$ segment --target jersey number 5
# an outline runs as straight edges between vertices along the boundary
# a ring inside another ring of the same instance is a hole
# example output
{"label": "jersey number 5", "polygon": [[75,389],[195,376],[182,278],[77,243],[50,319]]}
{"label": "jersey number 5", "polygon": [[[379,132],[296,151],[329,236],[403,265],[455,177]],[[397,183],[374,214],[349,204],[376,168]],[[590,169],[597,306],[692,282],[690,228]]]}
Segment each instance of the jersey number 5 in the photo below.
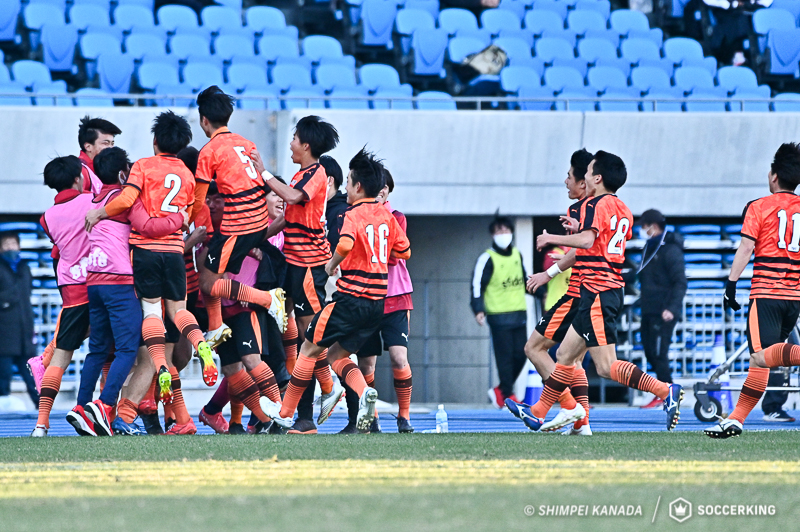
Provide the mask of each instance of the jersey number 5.
{"label": "jersey number 5", "polygon": [[628,230],[630,227],[630,222],[626,217],[619,220],[615,214],[610,220],[610,230],[617,230],[609,242],[607,249],[608,254],[613,255],[623,255],[623,249],[622,245],[625,240]]}
{"label": "jersey number 5", "polygon": [[179,211],[179,207],[171,204],[172,201],[177,195],[180,190],[181,184],[181,178],[175,174],[166,174],[164,186],[168,189],[171,189],[162,202],[161,209],[163,212],[176,213]]}
{"label": "jersey number 5", "polygon": [[389,229],[387,224],[381,224],[378,228],[379,249],[376,254],[375,245],[375,231],[374,226],[371,224],[366,226],[365,230],[366,230],[370,248],[372,251],[372,257],[371,262],[376,263],[380,262],[387,265],[388,259],[388,243],[387,239],[389,235]]}
{"label": "jersey number 5", "polygon": [[245,148],[241,146],[235,146],[234,149],[239,157],[243,164],[247,165],[245,170],[249,178],[253,180],[257,179],[258,175],[250,158],[245,152]]}
{"label": "jersey number 5", "polygon": [[779,235],[778,247],[781,249],[788,249],[789,252],[796,252],[800,251],[800,213],[794,213],[791,217],[793,227],[791,241],[787,247],[786,240],[785,240],[787,228],[787,214],[785,210],[780,210],[777,214],[779,221],[779,227],[778,231]]}

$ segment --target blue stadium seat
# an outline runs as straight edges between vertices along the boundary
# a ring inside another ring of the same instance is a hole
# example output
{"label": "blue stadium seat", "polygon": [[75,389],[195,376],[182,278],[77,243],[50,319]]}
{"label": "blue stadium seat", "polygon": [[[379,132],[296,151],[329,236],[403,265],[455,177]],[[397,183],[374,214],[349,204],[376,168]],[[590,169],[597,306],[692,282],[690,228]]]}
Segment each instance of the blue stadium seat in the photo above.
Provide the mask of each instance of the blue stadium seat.
{"label": "blue stadium seat", "polygon": [[364,0],[360,14],[361,30],[361,35],[360,44],[367,46],[379,46],[389,49],[393,49],[392,33],[397,12],[397,7],[394,0]]}
{"label": "blue stadium seat", "polygon": [[773,30],[769,33],[767,46],[769,50],[769,73],[779,75],[792,75],[796,78],[800,77],[800,28],[794,28],[785,30]]}
{"label": "blue stadium seat", "polygon": [[481,26],[484,30],[488,30],[493,36],[498,36],[501,30],[505,29],[512,30],[516,30],[521,29],[521,20],[514,12],[502,9],[486,9],[481,15]]}
{"label": "blue stadium seat", "polygon": [[[348,87],[350,88],[336,89],[329,95],[337,98],[328,100],[328,107],[332,109],[362,110],[366,110],[370,109],[369,100],[365,99],[366,94],[366,90],[358,87]],[[340,98],[349,98],[347,99],[338,99]]]}
{"label": "blue stadium seat", "polygon": [[456,110],[456,103],[449,94],[435,91],[428,91],[417,94],[417,110]]}
{"label": "blue stadium seat", "polygon": [[728,66],[720,68],[717,72],[717,79],[719,86],[727,89],[730,94],[739,90],[758,91],[759,88],[756,75],[752,70],[746,67],[739,67]]}
{"label": "blue stadium seat", "polygon": [[257,46],[260,56],[272,63],[275,63],[278,57],[289,57],[294,58],[299,57],[299,50],[297,41],[285,36],[277,36],[269,35],[263,37],[258,41]]}
{"label": "blue stadium seat", "polygon": [[720,100],[716,101],[692,101],[703,99],[715,98],[719,99],[718,93],[711,91],[697,90],[687,97],[689,101],[685,102],[685,108],[687,112],[727,112],[727,107],[725,102]]}
{"label": "blue stadium seat", "polygon": [[201,19],[203,27],[214,33],[222,33],[226,30],[238,31],[243,28],[240,12],[228,7],[220,6],[207,6],[201,12]]}
{"label": "blue stadium seat", "polygon": [[169,46],[171,55],[179,59],[184,60],[190,55],[203,56],[210,56],[211,52],[209,47],[209,43],[201,36],[193,34],[187,35],[175,35],[170,41]]}
{"label": "blue stadium seat", "polygon": [[110,13],[107,4],[105,10],[97,5],[83,4],[81,5],[73,5],[68,14],[69,18],[69,23],[80,30],[85,30],[90,24],[110,26]]}
{"label": "blue stadium seat", "polygon": [[175,86],[180,84],[178,67],[171,63],[162,61],[148,61],[144,60],[137,73],[138,83],[141,88],[150,92],[154,91],[159,84]]}
{"label": "blue stadium seat", "polygon": [[566,20],[567,16],[568,5],[566,2],[562,2],[555,0],[534,0],[533,11],[542,10],[551,11],[557,13],[562,20]]}
{"label": "blue stadium seat", "polygon": [[551,110],[556,101],[553,97],[553,90],[544,87],[528,86],[523,86],[519,88],[518,97],[521,98],[552,98],[551,100],[539,101],[523,101],[519,103],[520,109],[524,111],[542,111]]}
{"label": "blue stadium seat", "polygon": [[166,55],[166,38],[160,38],[160,36],[143,33],[133,33],[126,38],[125,43],[125,53],[137,60],[141,60],[145,54],[157,54]]}
{"label": "blue stadium seat", "polygon": [[441,11],[438,18],[439,28],[446,30],[450,36],[455,35],[458,30],[478,30],[478,22],[474,14],[466,9],[456,8],[446,8]]}
{"label": "blue stadium seat", "polygon": [[637,62],[639,67],[649,67],[658,68],[662,70],[671,78],[674,73],[674,65],[672,61],[665,58],[656,60],[648,59],[641,59]]}
{"label": "blue stadium seat", "polygon": [[197,29],[199,26],[197,15],[194,10],[184,5],[166,5],[159,8],[157,12],[157,16],[158,24],[166,29],[170,32],[174,32],[179,28],[189,29],[190,30]]}
{"label": "blue stadium seat", "polygon": [[100,88],[105,92],[114,94],[119,93],[131,93],[131,82],[134,71],[134,63],[132,58],[126,55],[120,56],[113,53],[106,53],[100,55],[97,61],[97,67],[100,83]]}
{"label": "blue stadium seat", "polygon": [[[71,98],[67,97],[67,89],[66,82],[60,80],[51,82],[38,82],[33,84],[32,90],[34,93],[33,103],[38,106],[73,106],[73,102]],[[65,97],[39,96],[39,94],[48,94],[65,95]]]}
{"label": "blue stadium seat", "polygon": [[625,99],[636,98],[640,96],[636,90],[621,88],[608,89],[600,98],[598,105],[599,111],[630,112],[637,112],[640,110],[638,101],[624,101]]}
{"label": "blue stadium seat", "polygon": [[582,77],[586,76],[589,66],[588,62],[582,58],[556,58],[552,60],[552,66],[557,67],[568,67],[576,70],[580,73]]}
{"label": "blue stadium seat", "polygon": [[671,0],[671,7],[672,5],[671,13],[671,17],[675,18],[679,18],[683,17],[684,13],[685,6],[688,4],[689,0]]}
{"label": "blue stadium seat", "polygon": [[28,106],[32,105],[32,101],[30,93],[26,92],[24,87],[14,84],[0,84],[0,106]]}
{"label": "blue stadium seat", "polygon": [[629,38],[640,38],[652,41],[659,47],[659,50],[663,45],[663,30],[660,28],[652,28],[648,30],[638,30],[632,29],[628,31],[627,36]]}
{"label": "blue stadium seat", "polygon": [[219,4],[225,7],[231,8],[237,11],[237,12],[241,12],[243,5],[243,0],[214,0]]}
{"label": "blue stadium seat", "polygon": [[699,67],[682,67],[675,70],[674,76],[675,86],[687,91],[702,90],[706,91],[715,89],[714,81],[712,77],[706,70]]}
{"label": "blue stadium seat", "polygon": [[800,0],[774,0],[769,7],[771,9],[783,9],[790,12],[795,18],[797,22],[798,26],[800,26]]}
{"label": "blue stadium seat", "polygon": [[610,25],[612,29],[616,31],[621,35],[627,35],[632,30],[643,32],[648,32],[650,28],[649,22],[645,14],[640,11],[625,9],[619,9],[614,11],[610,15]]}
{"label": "blue stadium seat", "polygon": [[541,59],[547,62],[551,62],[553,59],[558,58],[566,59],[575,57],[573,49],[569,42],[563,39],[547,38],[546,37],[540,39],[535,42],[536,57]]}
{"label": "blue stadium seat", "polygon": [[298,64],[291,64],[283,65],[279,64],[272,68],[271,75],[272,83],[282,91],[287,91],[290,89],[303,89],[312,88],[311,71]]}
{"label": "blue stadium seat", "polygon": [[468,55],[477,53],[484,49],[486,44],[480,40],[472,37],[456,37],[451,39],[448,45],[448,58],[450,62],[458,64],[462,62]]}
{"label": "blue stadium seat", "polygon": [[223,69],[213,62],[197,62],[190,62],[183,68],[183,81],[195,90],[214,85],[220,85],[224,84]]}
{"label": "blue stadium seat", "polygon": [[440,9],[439,0],[406,0],[405,5],[405,9],[418,9],[426,11],[431,14],[434,19],[438,18],[439,13]]}
{"label": "blue stadium seat", "polygon": [[6,85],[12,82],[11,74],[8,68],[5,64],[0,63],[0,85]]}
{"label": "blue stadium seat", "polygon": [[615,68],[599,66],[590,69],[587,74],[587,78],[589,85],[601,92],[607,91],[609,89],[622,89],[624,90],[628,88],[627,78],[622,71]]}
{"label": "blue stadium seat", "polygon": [[75,104],[78,106],[101,107],[113,107],[114,105],[113,99],[103,90],[94,88],[83,88],[75,91]]}
{"label": "blue stadium seat", "polygon": [[14,81],[20,83],[26,87],[32,87],[34,83],[38,82],[43,83],[48,83],[52,81],[50,71],[44,63],[28,60],[19,60],[12,64],[11,71]]}
{"label": "blue stadium seat", "polygon": [[797,19],[792,13],[784,9],[773,8],[757,10],[753,15],[753,28],[756,34],[758,34],[759,50],[764,53],[768,35],[771,31],[778,30],[790,30],[797,27]]}
{"label": "blue stadium seat", "polygon": [[520,65],[527,63],[534,63],[530,45],[525,41],[518,38],[504,37],[500,37],[494,40],[494,44],[498,46],[506,52],[508,58],[509,64]]}
{"label": "blue stadium seat", "polygon": [[773,110],[776,112],[800,112],[800,94],[794,93],[783,93],[775,96],[775,101],[773,103]]}
{"label": "blue stadium seat", "polygon": [[414,32],[412,39],[413,58],[412,67],[412,73],[416,75],[444,77],[443,63],[448,42],[447,30],[436,29],[430,30],[421,29]]}
{"label": "blue stadium seat", "polygon": [[280,92],[276,87],[267,86],[245,89],[241,96],[259,96],[259,99],[239,98],[238,101],[239,108],[245,110],[281,110],[281,104],[277,97],[279,96]]}
{"label": "blue stadium seat", "polygon": [[620,39],[619,35],[615,31],[606,29],[600,30],[591,29],[586,31],[583,35],[584,38],[590,38],[603,39],[607,40],[612,43],[615,47],[619,47]]}
{"label": "blue stadium seat", "polygon": [[395,21],[395,31],[400,37],[400,45],[402,53],[407,56],[410,53],[412,36],[415,30],[420,29],[433,30],[435,27],[435,18],[428,12],[423,10],[406,8],[398,12]]}
{"label": "blue stadium seat", "polygon": [[41,42],[41,31],[44,25],[48,24],[53,25],[66,25],[65,16],[63,11],[51,5],[45,4],[30,4],[23,10],[23,22],[29,33],[29,39],[31,50],[37,50]]}
{"label": "blue stadium seat", "polygon": [[135,26],[143,28],[148,27],[154,27],[155,23],[152,10],[149,10],[145,7],[138,5],[119,5],[114,12],[114,25],[121,28],[125,31],[129,31]]}
{"label": "blue stadium seat", "polygon": [[532,68],[524,66],[507,66],[500,73],[500,85],[503,91],[509,94],[518,94],[521,87],[541,87],[541,74]]}
{"label": "blue stadium seat", "polygon": [[652,67],[642,66],[631,70],[631,77],[632,85],[644,91],[650,91],[655,90],[662,91],[666,90],[669,91],[672,89],[669,76],[660,68]]}
{"label": "blue stadium seat", "polygon": [[529,49],[532,49],[535,38],[533,33],[532,33],[527,30],[523,29],[524,30],[501,30],[499,38],[507,38],[518,39],[523,41],[527,44]]}
{"label": "blue stadium seat", "polygon": [[565,30],[546,30],[541,34],[541,38],[551,38],[560,39],[564,40],[568,42],[572,48],[575,48],[578,38],[578,34],[571,30],[567,29]]}
{"label": "blue stadium seat", "polygon": [[564,30],[564,20],[557,12],[553,11],[540,9],[527,12],[524,19],[526,29],[539,37],[545,30]]}
{"label": "blue stadium seat", "polygon": [[372,109],[381,109],[386,110],[390,109],[395,110],[413,110],[413,103],[410,99],[406,99],[412,94],[396,89],[380,89],[373,95],[377,97],[386,97],[386,100],[372,100]]}
{"label": "blue stadium seat", "polygon": [[291,89],[285,96],[283,103],[283,108],[289,110],[291,109],[304,108],[318,109],[325,108],[325,100],[317,98],[324,95],[318,88],[309,86],[305,88]]}
{"label": "blue stadium seat", "polygon": [[735,95],[729,97],[728,109],[732,112],[770,112],[770,103],[767,101],[758,101],[764,99],[764,95],[756,91],[741,90],[737,91]]}
{"label": "blue stadium seat", "polygon": [[245,57],[250,56],[255,56],[254,45],[253,40],[239,35],[221,35],[214,41],[215,55],[229,62],[235,56]]}
{"label": "blue stadium seat", "polygon": [[73,5],[91,5],[100,6],[106,9],[110,10],[112,0],[72,0]]}
{"label": "blue stadium seat", "polygon": [[84,61],[86,74],[88,79],[93,80],[97,71],[97,60],[100,55],[104,53],[110,53],[118,55],[122,54],[121,41],[112,35],[101,33],[87,33],[81,37],[79,46],[80,54]]}
{"label": "blue stadium seat", "polygon": [[72,71],[74,60],[75,50],[78,40],[78,30],[73,26],[54,25],[46,24],[42,30],[42,37],[43,56],[44,62],[51,71],[66,72]]}
{"label": "blue stadium seat", "polygon": [[[176,83],[159,83],[154,89],[154,93],[163,97],[155,100],[156,105],[161,106],[171,106],[188,107],[195,103],[195,97],[187,97],[192,94],[192,89],[188,84]],[[182,96],[184,95],[188,96],[185,98],[168,98],[165,96]]]}
{"label": "blue stadium seat", "polygon": [[545,70],[544,75],[544,85],[551,88],[555,91],[562,91],[567,89],[584,88],[584,82],[583,77],[577,69],[569,67],[554,66]]}
{"label": "blue stadium seat", "polygon": [[593,62],[600,58],[607,59],[617,59],[617,49],[612,43],[604,39],[590,38],[583,38],[578,44],[578,56],[588,61]]}
{"label": "blue stadium seat", "polygon": [[622,57],[629,59],[634,63],[638,63],[642,59],[647,59],[659,61],[661,58],[659,48],[651,41],[644,39],[634,38],[624,40],[621,45]]}
{"label": "blue stadium seat", "polygon": [[0,2],[0,42],[13,42],[17,44],[21,43],[21,39],[16,30],[18,18],[21,10],[21,4],[20,0],[7,0],[4,2]]}
{"label": "blue stadium seat", "polygon": [[316,85],[321,88],[327,93],[335,89],[351,89],[358,86],[355,71],[342,65],[333,64],[335,65],[322,65],[315,71]]}
{"label": "blue stadium seat", "polygon": [[[714,224],[694,224],[690,225],[685,225],[677,227],[678,232],[687,240],[704,241],[717,241],[721,239],[721,226]],[[708,263],[713,264],[720,263],[720,256],[716,254],[687,254],[685,258],[685,262],[693,264],[697,264]]]}
{"label": "blue stadium seat", "polygon": [[642,102],[642,111],[668,112],[683,112],[683,105],[678,99],[683,97],[682,95],[678,95],[673,91],[667,91],[653,90],[647,94],[646,98],[653,100],[651,101]]}
{"label": "blue stadium seat", "polygon": [[598,66],[609,67],[616,69],[623,73],[627,79],[630,75],[632,66],[630,61],[626,59],[620,58],[599,58],[594,61],[594,66]]}
{"label": "blue stadium seat", "polygon": [[151,12],[154,10],[155,0],[117,0],[119,7],[125,6],[129,6],[133,5],[148,8]]}
{"label": "blue stadium seat", "polygon": [[380,90],[390,90],[412,94],[411,85],[401,85],[399,74],[393,66],[384,64],[374,64],[367,64],[358,69],[358,76],[361,86],[365,87],[369,92],[374,93]]}
{"label": "blue stadium seat", "polygon": [[245,18],[247,27],[256,33],[271,33],[275,30],[279,31],[286,28],[286,22],[284,14],[277,8],[270,6],[252,6],[245,13]]}
{"label": "blue stadium seat", "polygon": [[260,88],[267,87],[269,83],[266,66],[260,66],[255,64],[241,63],[239,64],[232,64],[227,71],[227,75],[228,83],[233,86],[238,90],[245,90],[249,88]]}
{"label": "blue stadium seat", "polygon": [[608,20],[610,11],[610,2],[607,0],[578,0],[575,4],[575,11],[594,11],[601,15],[604,20]]}
{"label": "blue stadium seat", "polygon": [[332,37],[323,35],[312,35],[302,39],[301,46],[304,55],[314,63],[319,63],[323,58],[327,60],[332,60],[355,67],[355,59],[351,56],[345,56],[343,53],[341,43],[336,39]]}
{"label": "blue stadium seat", "polygon": [[584,35],[587,30],[606,30],[607,28],[606,20],[597,11],[583,10],[577,10],[570,13],[567,18],[567,23],[570,30],[574,31],[580,35]]}
{"label": "blue stadium seat", "polygon": [[527,11],[532,5],[532,0],[501,0],[498,9],[511,11],[521,20],[525,15]]}
{"label": "blue stadium seat", "polygon": [[704,56],[701,44],[697,41],[693,39],[684,37],[673,37],[664,42],[663,48],[665,57],[677,64],[681,63],[685,60],[702,60]]}
{"label": "blue stadium seat", "polygon": [[595,101],[580,100],[584,98],[595,98],[598,96],[590,89],[583,89],[579,87],[567,88],[557,96],[556,104],[555,106],[556,110],[578,112],[595,112],[597,105]]}

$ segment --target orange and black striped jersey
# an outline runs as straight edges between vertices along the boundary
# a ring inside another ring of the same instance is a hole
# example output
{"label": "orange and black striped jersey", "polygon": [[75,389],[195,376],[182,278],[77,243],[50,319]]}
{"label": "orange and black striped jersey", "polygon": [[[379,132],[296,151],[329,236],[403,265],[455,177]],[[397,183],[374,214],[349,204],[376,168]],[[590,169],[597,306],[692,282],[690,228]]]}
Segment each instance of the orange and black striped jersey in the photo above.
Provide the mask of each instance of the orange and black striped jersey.
{"label": "orange and black striped jersey", "polygon": [[206,237],[205,242],[201,242],[199,245],[184,253],[187,283],[187,293],[195,292],[199,290],[199,274],[196,265],[196,253],[200,246],[209,241],[214,232],[209,209],[207,205],[203,205],[200,210],[198,215],[193,223],[190,227],[190,232],[201,226],[206,227]]}
{"label": "orange and black striped jersey", "polygon": [[580,284],[592,292],[597,293],[624,287],[622,272],[625,256],[626,243],[632,236],[632,227],[633,217],[629,209],[615,194],[605,194],[597,197],[588,198],[582,205],[581,220],[581,231],[590,230],[594,231],[596,236],[594,243],[590,249],[577,249],[577,264],[580,277]]}
{"label": "orange and black striped jersey", "polygon": [[753,274],[750,297],[756,299],[760,298],[800,300],[800,197],[790,192],[780,192],[751,202],[746,206],[743,215],[742,237],[755,241]]}
{"label": "orange and black striped jersey", "polygon": [[286,225],[284,232],[285,241],[283,251],[289,264],[306,267],[312,267],[326,264],[331,257],[330,245],[326,237],[325,225],[326,221],[327,187],[328,180],[324,167],[318,162],[297,172],[290,183],[291,187],[304,193],[306,200],[294,205],[286,204],[284,214]]}
{"label": "orange and black striped jersey", "polygon": [[381,204],[373,199],[366,199],[358,202],[349,208],[344,214],[339,243],[336,251],[345,257],[340,266],[342,275],[336,284],[339,291],[359,297],[377,300],[386,298],[388,282],[388,261],[393,250],[397,258],[405,259],[410,257],[410,244],[406,235],[393,215]]}
{"label": "orange and black striped jersey", "polygon": [[200,151],[196,175],[197,182],[208,183],[215,179],[219,191],[225,200],[224,214],[219,232],[224,235],[236,235],[254,233],[266,228],[268,221],[267,205],[263,179],[255,169],[249,155],[256,147],[254,143],[226,129],[222,127]]}
{"label": "orange and black striped jersey", "polygon": [[[173,155],[162,154],[155,156],[141,159],[134,163],[125,186],[131,186],[139,190],[143,206],[151,218],[163,218],[193,204],[194,200],[195,178],[182,161]],[[131,245],[158,252],[172,252],[184,254],[184,247],[181,229],[169,235],[158,238],[146,238],[132,227],[129,241]]]}
{"label": "orange and black striped jersey", "polygon": [[[576,250],[576,263],[572,269],[566,294],[571,297],[580,297],[580,287],[581,283],[578,263],[580,259],[579,252],[584,250]],[[581,222],[581,213],[583,205],[590,198],[586,197],[572,204],[568,210],[568,216]]]}

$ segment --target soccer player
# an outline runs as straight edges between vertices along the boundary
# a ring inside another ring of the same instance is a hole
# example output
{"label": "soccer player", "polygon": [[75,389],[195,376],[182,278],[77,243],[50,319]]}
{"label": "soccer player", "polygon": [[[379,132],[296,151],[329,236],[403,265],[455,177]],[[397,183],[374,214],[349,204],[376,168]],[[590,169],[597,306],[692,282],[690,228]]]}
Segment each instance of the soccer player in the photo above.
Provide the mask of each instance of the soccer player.
{"label": "soccer player", "polygon": [[103,184],[94,173],[93,159],[104,149],[114,146],[115,136],[123,133],[116,125],[102,118],[92,118],[88,115],[80,120],[78,139],[80,150],[79,158],[82,165],[82,172],[84,179],[84,192],[98,193]]}
{"label": "soccer player", "polygon": [[[389,258],[408,259],[411,254],[409,241],[395,218],[376,198],[383,187],[383,166],[370,154],[363,149],[350,161],[347,189],[349,207],[344,216],[339,243],[334,254],[324,269],[329,276],[340,266],[342,275],[337,284],[338,289],[331,302],[313,317],[287,389],[282,406],[262,397],[262,408],[278,425],[290,428],[297,403],[312,375],[319,356],[328,348],[327,357],[338,376],[350,386],[360,398],[357,425],[358,431],[367,432],[373,420],[378,391],[367,385],[361,372],[348,356],[360,350],[364,343],[380,326],[384,312],[384,300],[387,293],[388,267]],[[321,423],[326,420],[336,403],[320,413]]]}
{"label": "soccer player", "polygon": [[537,248],[541,249],[549,245],[567,246],[589,250],[582,260],[580,301],[577,313],[557,352],[557,364],[546,382],[540,400],[530,408],[507,402],[507,406],[532,430],[554,430],[584,418],[586,413],[583,405],[577,404],[571,409],[562,409],[551,422],[545,423],[544,419],[550,408],[573,382],[576,364],[588,348],[600,376],[612,379],[626,386],[652,393],[664,400],[664,407],[667,412],[667,429],[671,430],[678,424],[680,403],[683,393],[681,385],[663,383],[644,373],[634,364],[616,359],[616,320],[622,308],[624,283],[621,275],[626,241],[631,238],[632,215],[627,207],[614,193],[626,182],[627,173],[624,163],[618,156],[599,150],[589,165],[585,178],[587,194],[592,197],[583,204],[579,232],[571,235],[551,235],[545,232],[537,238]]}
{"label": "soccer player", "polygon": [[724,306],[738,311],[742,306],[736,301],[736,283],[749,262],[751,255],[755,253],[747,327],[746,332],[751,356],[749,369],[736,406],[727,419],[723,419],[715,426],[704,430],[705,434],[713,438],[725,438],[741,435],[744,421],[763,395],[768,382],[770,368],[800,365],[800,347],[785,343],[800,314],[800,198],[794,192],[800,181],[800,146],[796,143],[785,143],[776,151],[768,176],[769,195],[748,203],[743,213],[742,239],[735,255],[725,291]]}
{"label": "soccer player", "polygon": [[[186,279],[183,257],[184,247],[181,230],[160,238],[149,238],[132,229],[130,239],[135,291],[141,300],[144,317],[142,324],[142,335],[157,370],[160,399],[166,403],[175,401],[180,405],[183,401],[178,370],[168,366],[165,353],[166,347],[165,329],[162,314],[162,300],[169,317],[194,346],[203,366],[203,377],[206,384],[211,387],[216,381],[218,372],[209,346],[205,341],[194,316],[185,309]],[[157,116],[152,127],[154,156],[138,160],[133,166],[122,192],[102,208],[86,213],[86,228],[88,232],[100,221],[124,212],[141,196],[145,208],[151,217],[164,217],[190,207],[194,197],[194,176],[175,155],[191,141],[191,128],[186,120],[170,111],[166,111]],[[182,426],[189,432],[194,426],[187,414],[188,420],[179,418],[176,433],[180,433]]]}
{"label": "soccer player", "polygon": [[[545,382],[555,369],[555,364],[549,354],[549,350],[557,344],[562,342],[578,311],[581,293],[580,264],[577,264],[577,259],[588,254],[587,250],[573,248],[553,266],[546,271],[531,276],[527,283],[528,292],[533,292],[563,271],[572,268],[567,293],[541,317],[525,347],[525,353]],[[568,217],[579,221],[582,207],[588,198],[586,188],[585,174],[593,156],[585,148],[572,153],[568,174],[565,182],[569,198],[578,201],[569,207]],[[567,430],[567,435],[592,435],[588,417],[589,408],[588,399],[588,382],[585,371],[579,361],[574,371],[572,382],[559,398],[562,408],[568,410],[573,409],[576,401],[582,405],[587,416],[575,422],[572,428]],[[511,413],[519,411],[519,407],[510,408]]]}

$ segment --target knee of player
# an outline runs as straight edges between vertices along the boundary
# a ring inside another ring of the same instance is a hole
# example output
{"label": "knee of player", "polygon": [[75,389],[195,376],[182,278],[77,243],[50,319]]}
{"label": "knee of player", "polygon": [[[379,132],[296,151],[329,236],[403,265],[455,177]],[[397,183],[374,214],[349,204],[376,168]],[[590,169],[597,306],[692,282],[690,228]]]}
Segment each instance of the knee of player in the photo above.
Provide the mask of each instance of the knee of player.
{"label": "knee of player", "polygon": [[392,369],[402,369],[409,364],[408,363],[407,348],[399,347],[392,347],[389,351]]}
{"label": "knee of player", "polygon": [[226,377],[230,377],[234,375],[240,371],[243,367],[241,362],[237,362],[235,363],[226,365],[221,367],[222,374]]}
{"label": "knee of player", "polygon": [[767,366],[765,358],[764,352],[763,350],[758,352],[751,354],[750,359],[750,366],[753,367],[765,368],[769,366]]}
{"label": "knee of player", "polygon": [[604,360],[597,360],[593,359],[598,375],[603,378],[610,379],[611,377],[611,364]]}

